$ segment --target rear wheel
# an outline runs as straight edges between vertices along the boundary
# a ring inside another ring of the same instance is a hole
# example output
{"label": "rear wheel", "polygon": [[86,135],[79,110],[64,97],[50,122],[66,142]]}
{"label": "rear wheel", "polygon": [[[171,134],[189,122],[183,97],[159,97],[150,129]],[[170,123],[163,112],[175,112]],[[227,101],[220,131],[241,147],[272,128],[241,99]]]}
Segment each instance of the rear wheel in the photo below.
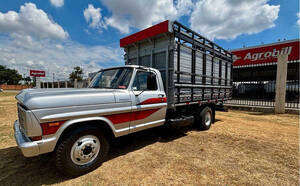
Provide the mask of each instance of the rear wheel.
{"label": "rear wheel", "polygon": [[198,129],[203,130],[208,130],[211,126],[213,119],[213,113],[211,108],[207,106],[206,108],[205,106],[205,108],[201,110],[201,109],[198,110],[195,116],[195,125]]}
{"label": "rear wheel", "polygon": [[102,133],[98,128],[94,127],[82,127],[84,128],[79,128],[69,133],[67,138],[59,143],[55,152],[55,160],[57,168],[64,174],[71,176],[78,176],[89,172],[97,168],[101,165],[105,158],[109,150],[109,144],[106,137]]}

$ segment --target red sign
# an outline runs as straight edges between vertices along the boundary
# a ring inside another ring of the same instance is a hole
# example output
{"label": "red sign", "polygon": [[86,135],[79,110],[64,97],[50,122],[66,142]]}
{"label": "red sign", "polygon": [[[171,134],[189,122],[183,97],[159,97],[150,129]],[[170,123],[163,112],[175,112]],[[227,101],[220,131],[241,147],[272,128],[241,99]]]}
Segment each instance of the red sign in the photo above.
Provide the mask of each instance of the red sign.
{"label": "red sign", "polygon": [[151,37],[156,36],[156,35],[164,33],[169,31],[169,22],[167,19],[166,21],[162,22],[151,27],[145,29],[139,32],[133,34],[124,38],[120,39],[120,47],[124,47],[131,44],[145,39]]}
{"label": "red sign", "polygon": [[41,77],[45,77],[45,71],[34,70],[30,70],[30,76]]}
{"label": "red sign", "polygon": [[234,58],[235,62],[234,60],[233,66],[239,66],[257,64],[268,63],[272,63],[277,62],[277,56],[280,54],[288,54],[288,61],[294,61],[299,60],[299,40],[290,40],[292,41],[287,41],[279,43],[262,46],[259,46],[255,47],[236,50],[235,50],[231,52],[235,55]]}

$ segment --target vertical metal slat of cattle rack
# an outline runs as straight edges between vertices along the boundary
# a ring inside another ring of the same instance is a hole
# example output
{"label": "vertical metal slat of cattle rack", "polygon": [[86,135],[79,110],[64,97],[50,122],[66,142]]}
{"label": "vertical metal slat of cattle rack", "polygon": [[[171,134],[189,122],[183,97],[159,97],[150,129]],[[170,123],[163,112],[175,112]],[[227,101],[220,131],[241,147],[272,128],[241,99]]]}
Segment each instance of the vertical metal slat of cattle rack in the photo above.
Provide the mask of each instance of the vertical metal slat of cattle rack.
{"label": "vertical metal slat of cattle rack", "polygon": [[[206,52],[204,48],[203,59],[203,70],[202,68],[203,72],[202,75],[203,73],[202,84],[205,85],[206,85]],[[205,86],[203,86],[202,91],[202,99],[204,102],[205,98]]]}
{"label": "vertical metal slat of cattle rack", "polygon": [[231,64],[231,81],[230,85],[232,88],[231,89],[231,93],[230,97],[232,100],[233,94],[233,61],[232,57],[233,59],[233,54],[229,54],[231,59],[232,59]]}
{"label": "vertical metal slat of cattle rack", "polygon": [[[222,61],[223,60],[219,59],[219,75],[218,86],[220,86],[219,89],[218,95],[218,99],[221,99],[221,90],[222,82],[221,84],[222,80]],[[226,89],[223,90],[226,91]]]}
{"label": "vertical metal slat of cattle rack", "polygon": [[[195,83],[195,77],[196,69],[195,71],[196,63],[196,58],[195,53],[196,55],[196,50],[194,40],[194,33],[192,33],[192,37],[193,41],[192,46],[192,54],[191,52],[192,58],[191,57],[192,61],[192,69],[191,74],[192,72],[191,81],[192,85],[196,84]],[[193,103],[194,99],[194,89],[195,88],[191,87],[191,100]]]}
{"label": "vertical metal slat of cattle rack", "polygon": [[226,97],[227,91],[228,82],[227,84],[228,78],[228,61],[226,61],[225,64],[225,86],[226,88],[225,97],[228,98]]}
{"label": "vertical metal slat of cattle rack", "polygon": [[169,85],[168,80],[169,82],[169,76],[168,78],[169,74],[169,70],[168,66],[169,62],[169,43],[166,49],[166,56],[165,71],[165,86],[166,86],[165,88],[166,92],[165,90],[166,94],[166,95],[168,99],[169,91]]}
{"label": "vertical metal slat of cattle rack", "polygon": [[[211,74],[210,72],[211,76],[211,86],[212,84],[211,93],[211,100],[213,100],[214,90],[214,60],[215,56],[214,49],[212,54],[210,54],[214,57],[211,58],[212,63],[211,64]],[[212,44],[212,48],[215,49],[214,46],[214,44]]]}
{"label": "vertical metal slat of cattle rack", "polygon": [[[180,49],[181,33],[181,25],[178,25],[178,35],[177,50],[177,84],[181,83],[180,82]],[[180,103],[180,88],[178,85],[177,90],[177,103]],[[175,34],[175,31],[174,32]]]}

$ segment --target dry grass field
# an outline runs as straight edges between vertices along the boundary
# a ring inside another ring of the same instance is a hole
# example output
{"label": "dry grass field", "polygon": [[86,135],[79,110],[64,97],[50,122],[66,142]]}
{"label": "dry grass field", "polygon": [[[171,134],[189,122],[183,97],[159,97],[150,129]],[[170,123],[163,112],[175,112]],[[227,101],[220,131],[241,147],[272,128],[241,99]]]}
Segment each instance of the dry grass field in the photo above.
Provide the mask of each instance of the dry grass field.
{"label": "dry grass field", "polygon": [[64,177],[57,172],[49,155],[31,158],[24,158],[16,146],[13,135],[12,124],[17,119],[15,93],[0,93],[0,185],[40,185],[44,184],[77,185],[138,185],[143,184],[152,185],[157,184],[162,185],[169,184],[216,185],[299,185],[299,116],[287,114],[279,115],[266,115],[259,113],[252,113],[237,111],[217,112],[216,122],[209,131],[197,131],[191,128],[176,129],[172,128],[158,128],[149,130],[136,134],[124,137],[114,141],[107,160],[100,168],[86,175],[72,179]]}

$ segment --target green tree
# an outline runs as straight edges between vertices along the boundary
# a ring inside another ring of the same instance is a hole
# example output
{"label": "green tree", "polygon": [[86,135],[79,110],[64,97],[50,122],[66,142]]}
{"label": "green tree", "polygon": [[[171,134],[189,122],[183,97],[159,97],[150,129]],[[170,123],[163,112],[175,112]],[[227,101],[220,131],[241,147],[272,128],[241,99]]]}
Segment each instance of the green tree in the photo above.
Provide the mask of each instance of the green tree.
{"label": "green tree", "polygon": [[83,68],[82,70],[79,66],[75,66],[77,67],[74,67],[73,73],[72,71],[69,76],[70,81],[74,81],[76,79],[79,81],[81,81],[83,77]]}
{"label": "green tree", "polygon": [[27,85],[31,83],[31,79],[30,76],[28,76],[24,78],[23,79]]}
{"label": "green tree", "polygon": [[19,81],[22,80],[22,75],[19,74],[17,70],[13,69],[10,69],[4,66],[0,65],[0,84],[7,84],[14,85],[19,84]]}

